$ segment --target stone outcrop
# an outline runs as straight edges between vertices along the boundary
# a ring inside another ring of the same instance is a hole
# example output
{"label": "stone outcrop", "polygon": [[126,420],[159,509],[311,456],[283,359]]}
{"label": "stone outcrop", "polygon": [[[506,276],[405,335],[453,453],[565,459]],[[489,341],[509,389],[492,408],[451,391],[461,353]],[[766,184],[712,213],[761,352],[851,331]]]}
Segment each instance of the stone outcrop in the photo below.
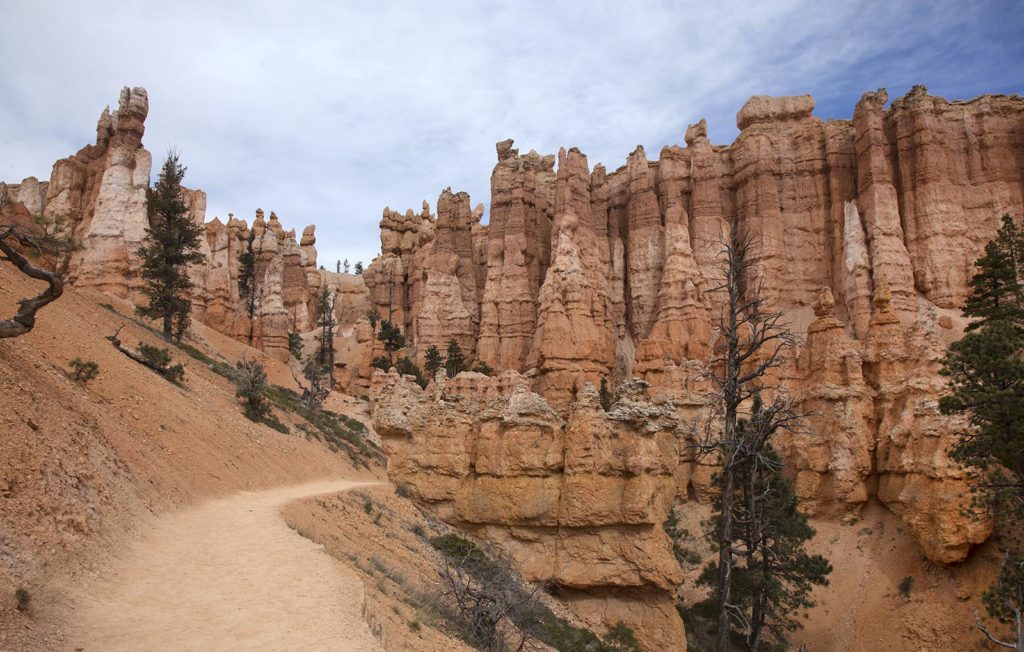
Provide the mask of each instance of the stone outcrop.
{"label": "stone outcrop", "polygon": [[[493,171],[490,224],[473,224],[461,256],[476,270],[479,324],[475,333],[465,332],[476,307],[467,304],[468,290],[455,297],[453,281],[425,285],[421,279],[450,278],[451,262],[412,256],[406,275],[387,272],[387,260],[373,263],[366,281],[372,296],[403,296],[405,313],[419,316],[430,305],[430,329],[406,330],[417,355],[439,339],[438,323],[461,341],[477,340],[476,357],[499,370],[518,370],[561,418],[568,418],[580,388],[606,377],[612,386],[629,377],[645,379],[653,392],[671,396],[689,419],[701,419],[700,376],[711,349],[720,302],[720,245],[734,223],[754,234],[754,273],[771,307],[782,312],[804,343],[784,373],[788,387],[815,415],[810,429],[779,444],[797,475],[797,489],[808,508],[821,515],[852,515],[869,499],[878,499],[902,516],[932,560],[962,560],[969,547],[987,536],[987,525],[968,523],[959,510],[964,480],[946,454],[954,425],[935,411],[943,386],[936,373],[940,354],[963,325],[956,315],[967,294],[973,264],[1004,213],[1024,215],[1024,100],[1015,96],[986,96],[964,102],[948,102],[917,87],[887,108],[885,90],[864,94],[850,120],[818,120],[811,97],[752,97],[736,115],[740,134],[729,147],[710,144],[705,120],[688,127],[684,146],[666,146],[654,161],[639,146],[619,169],[609,172],[600,164],[589,170],[584,154],[572,148],[555,158],[517,152],[509,140],[497,144],[498,161]],[[437,247],[425,229],[415,229],[419,252]],[[382,245],[394,237],[382,228]]]}
{"label": "stone outcrop", "polygon": [[[66,262],[71,283],[80,288],[91,288],[133,301],[141,300],[137,291],[140,285],[138,248],[144,243],[148,222],[145,193],[151,182],[152,157],[142,144],[149,104],[145,88],[123,88],[116,111],[104,110],[97,124],[96,142],[55,163],[48,183],[30,177],[17,184],[0,184],[0,190],[27,213],[54,220],[81,245]],[[193,318],[245,342],[253,332],[253,344],[280,359],[287,359],[287,332],[309,330],[312,325],[312,302],[321,285],[317,272],[314,227],[307,227],[299,242],[294,231],[286,231],[272,212],[268,221],[259,210],[253,223],[259,292],[258,307],[252,326],[237,293],[238,257],[247,245],[249,229],[246,223],[230,216],[226,224],[217,219],[205,224],[206,196],[203,191],[186,189],[184,198],[192,221],[205,225],[206,238],[201,247],[207,262],[189,269],[195,287],[192,298]]]}
{"label": "stone outcrop", "polygon": [[388,451],[390,480],[407,485],[414,498],[430,506],[441,518],[508,550],[527,579],[549,582],[576,613],[600,631],[621,621],[634,628],[646,650],[685,650],[683,625],[675,610],[673,590],[683,577],[662,527],[675,494],[673,475],[680,460],[680,421],[671,406],[652,405],[641,399],[643,382],[627,389],[612,410],[605,414],[593,385],[582,387],[563,421],[542,397],[527,390],[525,379],[510,371],[495,378],[467,372],[422,390],[408,378],[376,371],[374,378],[374,426]]}

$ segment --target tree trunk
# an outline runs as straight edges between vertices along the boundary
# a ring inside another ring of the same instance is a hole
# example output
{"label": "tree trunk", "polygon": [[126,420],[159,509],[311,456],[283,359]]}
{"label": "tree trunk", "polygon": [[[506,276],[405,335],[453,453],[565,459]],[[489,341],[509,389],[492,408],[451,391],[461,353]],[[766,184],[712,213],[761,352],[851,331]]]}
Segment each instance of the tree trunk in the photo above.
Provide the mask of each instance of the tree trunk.
{"label": "tree trunk", "polygon": [[[28,332],[34,328],[36,314],[41,308],[57,299],[62,295],[64,286],[59,274],[43,270],[34,266],[18,251],[12,246],[5,242],[4,238],[12,235],[12,230],[8,231],[0,235],[0,251],[24,274],[32,278],[46,281],[49,285],[43,292],[32,298],[22,299],[18,302],[19,307],[14,317],[9,320],[0,320],[0,338],[8,338],[20,336]],[[13,238],[18,238],[18,234],[13,234]]]}

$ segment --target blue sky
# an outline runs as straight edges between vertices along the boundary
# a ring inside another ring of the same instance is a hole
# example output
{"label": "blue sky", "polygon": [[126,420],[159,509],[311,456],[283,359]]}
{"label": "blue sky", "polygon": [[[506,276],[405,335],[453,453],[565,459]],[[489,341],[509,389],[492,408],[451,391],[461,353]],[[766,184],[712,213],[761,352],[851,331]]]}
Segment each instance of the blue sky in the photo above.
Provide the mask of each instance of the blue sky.
{"label": "blue sky", "polygon": [[736,136],[735,114],[751,94],[813,94],[820,118],[849,118],[861,93],[885,86],[893,99],[919,83],[952,100],[987,93],[1024,93],[1024,23],[1020,2],[799,2],[445,2],[175,2],[6,0],[0,36],[0,180],[15,181],[30,175],[48,179],[52,163],[93,140],[96,119],[124,85],[147,87],[151,105],[144,142],[159,162],[170,146],[176,148],[189,169],[186,184],[208,192],[208,220],[232,212],[249,221],[257,207],[276,211],[288,228],[317,223],[320,261],[330,268],[336,259],[369,260],[379,251],[378,221],[383,207],[418,209],[425,197],[433,207],[441,190],[449,185],[487,204],[495,141],[511,137],[522,151],[556,152],[559,146],[575,146],[613,170],[640,143],[653,159],[665,144],[680,144],[687,125],[706,116],[713,142],[726,144]]}

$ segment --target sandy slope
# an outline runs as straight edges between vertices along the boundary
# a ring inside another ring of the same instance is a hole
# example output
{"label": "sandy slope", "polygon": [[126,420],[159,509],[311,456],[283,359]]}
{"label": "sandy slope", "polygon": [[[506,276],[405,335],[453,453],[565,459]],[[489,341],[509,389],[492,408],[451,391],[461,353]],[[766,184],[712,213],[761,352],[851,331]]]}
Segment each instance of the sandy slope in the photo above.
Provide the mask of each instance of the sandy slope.
{"label": "sandy slope", "polygon": [[361,651],[381,649],[361,616],[364,588],[354,573],[286,525],[278,512],[286,502],[303,497],[348,490],[368,483],[333,481],[298,485],[257,492],[245,492],[159,517],[110,567],[78,596],[76,613],[68,624],[67,647],[87,650],[218,650],[287,649]]}

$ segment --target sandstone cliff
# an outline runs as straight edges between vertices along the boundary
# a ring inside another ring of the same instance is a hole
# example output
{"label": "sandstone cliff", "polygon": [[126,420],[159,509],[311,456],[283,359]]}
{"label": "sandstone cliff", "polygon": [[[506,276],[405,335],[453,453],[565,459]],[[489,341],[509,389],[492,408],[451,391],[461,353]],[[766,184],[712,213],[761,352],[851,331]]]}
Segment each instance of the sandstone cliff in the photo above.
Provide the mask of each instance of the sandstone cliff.
{"label": "sandstone cliff", "polygon": [[683,578],[663,526],[675,492],[673,477],[680,460],[681,422],[672,405],[653,405],[643,400],[643,381],[634,381],[609,413],[604,412],[592,385],[582,388],[563,421],[542,397],[529,391],[525,379],[513,371],[492,378],[466,371],[448,383],[441,379],[424,391],[409,379],[377,371],[374,376],[374,426],[388,451],[390,479],[408,486],[414,498],[435,510],[443,519],[507,549],[527,579],[548,582],[562,601],[600,631],[621,621],[634,628],[646,650],[685,650],[684,626],[674,608],[674,590]]}
{"label": "sandstone cliff", "polygon": [[[809,432],[781,442],[806,506],[820,515],[853,516],[868,499],[877,498],[902,517],[932,561],[956,562],[988,535],[987,527],[963,518],[964,477],[946,455],[954,426],[936,410],[943,386],[937,372],[943,349],[963,331],[959,313],[976,260],[1003,213],[1024,214],[1024,98],[988,95],[964,102],[949,102],[917,87],[887,108],[885,90],[864,94],[851,120],[818,120],[811,97],[752,97],[736,115],[740,136],[729,146],[711,145],[704,120],[687,128],[684,147],[666,146],[653,161],[640,146],[612,173],[572,148],[555,157],[518,153],[509,140],[497,143],[489,223],[461,222],[460,274],[452,275],[453,263],[437,258],[442,220],[406,213],[401,247],[389,247],[395,228],[387,213],[381,226],[385,254],[371,265],[365,281],[376,306],[388,304],[419,357],[429,344],[455,336],[472,355],[499,370],[518,370],[561,418],[568,418],[585,384],[639,378],[650,383],[651,393],[674,398],[691,420],[700,418],[699,378],[711,344],[720,300],[715,291],[721,240],[735,220],[756,232],[755,268],[772,308],[783,311],[804,342],[785,374],[787,385],[816,414]],[[459,277],[460,293],[451,292],[456,283],[422,280]]]}

